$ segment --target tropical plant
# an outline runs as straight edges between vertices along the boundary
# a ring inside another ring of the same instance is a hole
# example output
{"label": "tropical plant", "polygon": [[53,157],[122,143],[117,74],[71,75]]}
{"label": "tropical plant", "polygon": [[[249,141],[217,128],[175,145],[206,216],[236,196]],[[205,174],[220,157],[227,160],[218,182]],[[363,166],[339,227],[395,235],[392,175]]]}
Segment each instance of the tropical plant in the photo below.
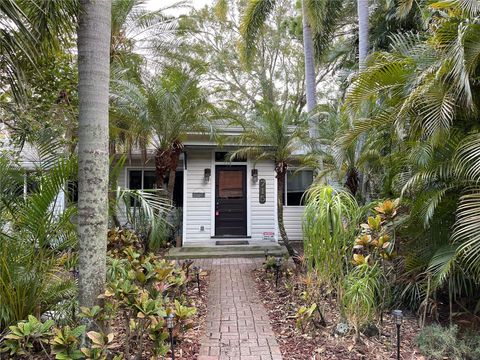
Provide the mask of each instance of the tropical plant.
{"label": "tropical plant", "polygon": [[311,186],[306,195],[306,205],[303,222],[304,244],[305,254],[309,270],[315,271],[320,281],[335,290],[339,289],[343,278],[348,268],[352,246],[350,242],[355,233],[361,211],[355,199],[347,191],[316,183]]}
{"label": "tropical plant", "polygon": [[[62,213],[57,211],[55,204],[61,200],[61,194],[66,191],[66,184],[76,175],[76,159],[60,161],[52,168],[45,171],[38,179],[38,188],[31,194],[23,195],[23,182],[17,177],[23,173],[5,158],[0,158],[0,164],[3,168],[1,185],[3,190],[0,196],[0,216],[2,227],[0,234],[0,328],[24,319],[31,314],[39,316],[44,312],[52,309],[60,300],[68,300],[76,295],[74,280],[62,268],[62,252],[76,244],[75,228],[70,221],[76,210],[68,205]],[[19,185],[22,192],[18,192]]]}
{"label": "tropical plant", "polygon": [[[421,35],[412,33],[393,36],[392,50],[373,53],[367,61],[367,67],[353,83],[347,94],[345,109],[355,117],[367,101],[371,110],[367,117],[355,120],[353,129],[342,136],[339,142],[349,146],[362,134],[366,134],[366,146],[379,154],[387,154],[390,163],[381,175],[388,179],[392,191],[402,195],[405,202],[410,208],[410,225],[406,228],[412,239],[407,246],[406,260],[407,278],[413,276],[418,281],[408,283],[403,294],[421,301],[426,307],[431,301],[432,295],[446,292],[450,304],[475,292],[479,285],[480,243],[475,218],[478,214],[478,130],[476,115],[479,107],[477,82],[479,63],[478,51],[479,37],[478,8],[469,1],[436,1],[424,6],[433,25],[429,31]],[[475,308],[475,301],[465,303],[470,310]]]}
{"label": "tropical plant", "polygon": [[168,176],[167,195],[172,200],[175,181],[175,174],[180,155],[183,150],[183,142],[189,132],[198,132],[212,135],[213,127],[211,121],[214,110],[213,106],[208,102],[204,90],[200,87],[198,77],[193,73],[185,70],[171,67],[164,70],[163,74],[148,77],[140,84],[121,81],[116,84],[114,90],[114,100],[116,116],[131,120],[140,145],[144,147],[151,142],[155,148],[155,161],[157,189],[163,189],[164,178]]}
{"label": "tropical plant", "polygon": [[270,160],[274,161],[275,170],[277,181],[277,218],[278,226],[281,238],[291,256],[296,259],[296,252],[289,241],[288,236],[285,229],[283,215],[283,196],[285,189],[285,184],[288,167],[299,163],[299,157],[294,153],[302,147],[302,141],[306,139],[305,119],[293,110],[282,111],[272,104],[265,103],[259,106],[255,115],[249,118],[239,120],[237,123],[243,127],[243,132],[238,138],[238,142],[239,148],[230,154],[232,158],[245,158],[250,157],[256,161],[261,160]]}

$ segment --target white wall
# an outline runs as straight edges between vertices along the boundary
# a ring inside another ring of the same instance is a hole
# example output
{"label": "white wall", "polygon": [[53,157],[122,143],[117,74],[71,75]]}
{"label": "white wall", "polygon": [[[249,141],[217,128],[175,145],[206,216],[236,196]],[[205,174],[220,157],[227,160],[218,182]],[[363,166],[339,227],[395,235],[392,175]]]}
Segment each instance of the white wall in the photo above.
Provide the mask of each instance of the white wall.
{"label": "white wall", "polygon": [[[272,161],[260,161],[255,164],[249,164],[247,175],[247,182],[250,187],[251,225],[251,236],[253,241],[262,241],[264,232],[276,232],[276,196],[275,187],[276,185],[274,169],[274,165]],[[266,179],[266,200],[265,204],[260,204],[259,199],[259,181],[254,184],[251,180],[251,170],[254,165],[258,172],[258,179]]]}
{"label": "white wall", "polygon": [[304,206],[283,206],[284,214],[284,221],[285,227],[289,240],[296,241],[303,239],[302,232],[302,219],[305,208]]}
{"label": "white wall", "polygon": [[[188,152],[186,161],[188,170],[184,170],[184,176],[186,180],[184,184],[184,242],[198,242],[209,240],[211,236],[212,194],[212,177],[209,183],[205,183],[204,178],[204,168],[211,168],[211,176],[213,177],[216,172],[212,168],[212,150],[196,150]],[[205,198],[193,198],[193,193],[205,193]],[[203,231],[201,228],[203,225]]]}

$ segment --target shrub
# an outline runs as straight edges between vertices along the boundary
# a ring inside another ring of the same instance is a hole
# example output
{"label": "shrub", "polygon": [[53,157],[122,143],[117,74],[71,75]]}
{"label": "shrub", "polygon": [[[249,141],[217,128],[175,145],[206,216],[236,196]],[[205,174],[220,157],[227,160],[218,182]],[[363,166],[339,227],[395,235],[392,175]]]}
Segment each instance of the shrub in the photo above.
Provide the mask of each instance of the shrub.
{"label": "shrub", "polygon": [[465,334],[462,336],[459,335],[458,327],[456,325],[448,327],[443,327],[437,324],[425,326],[417,336],[416,341],[422,353],[432,359],[436,359],[441,360],[447,358],[453,360],[474,360],[480,358],[480,336],[473,334]]}

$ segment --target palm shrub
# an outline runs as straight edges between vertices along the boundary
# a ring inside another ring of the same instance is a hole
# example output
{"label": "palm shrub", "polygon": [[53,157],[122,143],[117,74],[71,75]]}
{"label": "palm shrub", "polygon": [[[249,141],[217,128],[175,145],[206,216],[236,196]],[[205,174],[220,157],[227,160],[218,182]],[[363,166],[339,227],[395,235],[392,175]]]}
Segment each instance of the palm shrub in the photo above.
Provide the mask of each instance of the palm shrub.
{"label": "palm shrub", "polygon": [[[478,181],[480,159],[478,148],[479,141],[478,110],[480,105],[478,93],[480,26],[478,16],[480,9],[475,1],[434,1],[424,5],[425,14],[429,14],[432,26],[422,35],[409,33],[393,36],[390,51],[377,52],[371,55],[366,68],[353,83],[348,91],[344,108],[353,119],[353,127],[342,135],[337,143],[349,147],[362,134],[366,134],[367,147],[394,160],[382,173],[391,185],[390,190],[403,198],[410,211],[408,234],[413,235],[405,248],[405,272],[403,279],[410,277],[414,281],[405,281],[405,288],[399,290],[405,298],[409,297],[413,303],[427,306],[438,295],[447,297],[450,304],[460,302],[469,309],[475,309],[475,302],[468,299],[473,294],[478,294],[480,267],[480,242],[478,216],[480,207]],[[371,110],[366,115],[361,112],[366,102]],[[441,17],[438,9],[445,11]]]}
{"label": "palm shrub", "polygon": [[[0,195],[2,227],[0,231],[0,327],[2,328],[15,322],[25,319],[31,314],[39,316],[45,311],[53,309],[60,301],[74,298],[76,293],[75,283],[62,266],[62,252],[75,244],[75,228],[71,221],[76,209],[69,207],[62,213],[55,213],[55,204],[59,199],[60,194],[76,172],[75,159],[59,161],[39,178],[40,182],[38,189],[25,197],[17,192],[18,183],[10,181],[2,182],[3,190]],[[7,170],[6,174],[14,174],[20,170],[3,158],[0,162]]]}
{"label": "palm shrub", "polygon": [[304,245],[308,268],[316,272],[320,281],[334,289],[340,290],[339,286],[349,265],[352,244],[350,240],[353,238],[361,211],[356,201],[349,192],[320,184],[313,184],[306,194],[306,206],[303,221]]}

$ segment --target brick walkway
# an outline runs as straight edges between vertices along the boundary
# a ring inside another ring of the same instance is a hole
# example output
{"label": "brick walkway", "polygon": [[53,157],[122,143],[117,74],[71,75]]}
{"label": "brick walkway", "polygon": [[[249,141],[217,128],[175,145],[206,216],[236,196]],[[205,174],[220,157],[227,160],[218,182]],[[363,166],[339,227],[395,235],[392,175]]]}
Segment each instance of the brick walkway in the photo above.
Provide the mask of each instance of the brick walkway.
{"label": "brick walkway", "polygon": [[242,360],[281,360],[282,356],[269,322],[266,310],[256,294],[255,285],[251,275],[251,270],[262,263],[262,259],[230,259],[204,259],[195,261],[195,264],[211,271],[205,334],[200,351],[199,360],[235,359]]}

